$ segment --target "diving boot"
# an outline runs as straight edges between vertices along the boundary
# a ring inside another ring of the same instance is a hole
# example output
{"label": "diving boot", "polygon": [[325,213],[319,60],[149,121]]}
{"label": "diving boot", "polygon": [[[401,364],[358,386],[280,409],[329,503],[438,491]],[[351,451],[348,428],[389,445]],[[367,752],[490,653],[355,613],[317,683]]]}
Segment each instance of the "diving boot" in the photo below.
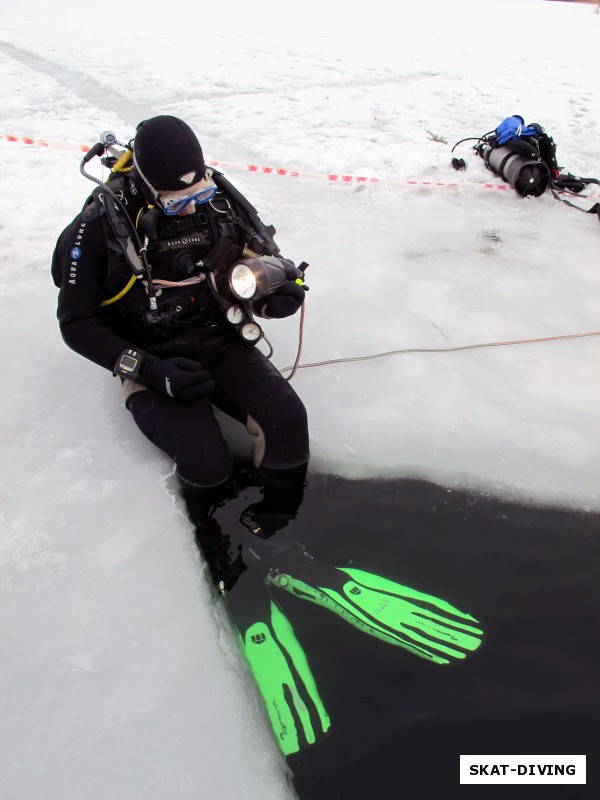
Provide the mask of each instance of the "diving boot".
{"label": "diving boot", "polygon": [[190,519],[195,527],[195,542],[206,561],[214,584],[221,593],[231,590],[246,568],[242,558],[241,547],[233,547],[229,536],[224,534],[214,515],[214,510],[236,496],[236,490],[232,480],[212,487],[193,486],[182,481],[182,492]]}
{"label": "diving boot", "polygon": [[240,517],[240,522],[255,535],[266,540],[287,526],[289,522],[295,519],[303,499],[307,464],[303,464],[296,467],[284,469],[261,468],[262,486],[262,496],[261,500],[248,506]]}

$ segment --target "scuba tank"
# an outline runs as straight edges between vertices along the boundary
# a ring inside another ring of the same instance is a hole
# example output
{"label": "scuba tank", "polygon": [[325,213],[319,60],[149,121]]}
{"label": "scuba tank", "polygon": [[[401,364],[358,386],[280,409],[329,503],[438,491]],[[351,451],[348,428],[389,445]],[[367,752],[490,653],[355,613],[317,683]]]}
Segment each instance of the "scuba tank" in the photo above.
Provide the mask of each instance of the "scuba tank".
{"label": "scuba tank", "polygon": [[[471,148],[483,161],[487,169],[509,184],[521,196],[541,196],[547,189],[553,177],[553,171],[559,172],[556,161],[556,147],[553,141],[539,125],[525,127],[526,135],[518,134],[500,144],[499,137],[496,129],[480,136],[460,140],[454,145],[451,152],[461,143],[476,138],[476,144]],[[455,169],[466,169],[466,162],[462,159],[453,159],[452,164]]]}
{"label": "scuba tank", "polygon": [[550,167],[543,161],[539,152],[539,147],[535,140],[510,142],[502,146],[498,146],[494,138],[481,140],[474,148],[478,156],[482,158],[487,169],[504,180],[522,197],[531,196],[540,197],[549,186],[551,179]]}

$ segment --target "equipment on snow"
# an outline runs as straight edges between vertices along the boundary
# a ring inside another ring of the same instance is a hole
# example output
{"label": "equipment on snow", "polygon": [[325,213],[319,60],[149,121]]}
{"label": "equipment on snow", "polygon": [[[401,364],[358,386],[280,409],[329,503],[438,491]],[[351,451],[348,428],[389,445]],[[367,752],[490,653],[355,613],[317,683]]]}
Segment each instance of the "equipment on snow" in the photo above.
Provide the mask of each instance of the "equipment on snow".
{"label": "equipment on snow", "polygon": [[[558,193],[576,195],[580,193],[590,184],[600,185],[599,179],[579,177],[563,170],[557,163],[555,141],[538,122],[526,125],[524,118],[518,115],[514,115],[505,119],[493,130],[478,137],[470,137],[458,141],[452,148],[452,153],[463,142],[475,139],[477,143],[470,148],[482,159],[489,170],[506,182],[521,196],[541,196],[549,189],[555,198],[587,213],[596,213],[600,219],[600,203],[596,203],[591,209],[584,209],[558,196]],[[466,162],[462,159],[453,158],[452,165],[456,170],[466,170]]]}
{"label": "equipment on snow", "polygon": [[498,144],[501,145],[512,139],[528,136],[535,136],[538,131],[535,126],[526,126],[523,118],[516,115],[506,118],[496,129],[496,133],[498,140]]}

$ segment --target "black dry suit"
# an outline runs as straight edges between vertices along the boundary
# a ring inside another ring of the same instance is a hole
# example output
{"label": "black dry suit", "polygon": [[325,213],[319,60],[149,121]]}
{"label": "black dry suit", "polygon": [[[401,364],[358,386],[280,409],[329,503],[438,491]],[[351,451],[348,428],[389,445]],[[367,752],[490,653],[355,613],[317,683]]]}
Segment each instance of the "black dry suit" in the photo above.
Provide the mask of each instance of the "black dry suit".
{"label": "black dry suit", "polygon": [[[288,383],[258,349],[248,346],[227,322],[219,302],[209,289],[206,265],[216,251],[229,250],[235,259],[246,245],[259,254],[266,253],[233,194],[220,189],[210,202],[197,206],[193,216],[169,216],[147,205],[134,170],[111,178],[109,184],[124,205],[142,240],[146,239],[152,280],[157,293],[158,313],[150,314],[146,276],[135,280],[103,206],[108,196],[100,187],[94,191],[75,220],[61,233],[53,256],[52,275],[59,289],[58,320],[65,343],[78,353],[111,371],[124,351],[130,348],[161,359],[183,357],[200,363],[215,384],[212,396],[184,404],[149,387],[126,381],[127,405],[143,433],[177,462],[179,476],[187,483],[210,487],[225,481],[231,472],[231,457],[212,410],[212,403],[246,425],[255,436],[255,462],[267,470],[286,470],[304,465],[308,459],[307,415],[302,403]],[[260,312],[265,316],[279,316],[269,312],[269,297]]]}

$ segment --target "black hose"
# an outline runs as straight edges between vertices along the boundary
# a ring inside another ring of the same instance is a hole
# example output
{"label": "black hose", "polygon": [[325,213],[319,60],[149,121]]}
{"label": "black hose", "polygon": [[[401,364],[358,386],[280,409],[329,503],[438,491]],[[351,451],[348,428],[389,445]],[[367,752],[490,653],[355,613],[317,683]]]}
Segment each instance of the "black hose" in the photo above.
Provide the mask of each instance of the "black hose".
{"label": "black hose", "polygon": [[455,143],[455,144],[451,150],[451,153],[454,152],[455,148],[460,144],[466,141],[470,141],[475,140],[480,142],[495,132],[495,130],[492,130],[478,137],[467,137],[462,139]]}
{"label": "black hose", "polygon": [[260,218],[256,209],[250,202],[223,174],[214,169],[212,177],[218,187],[222,189],[233,198],[246,213],[253,229],[254,229],[259,240],[265,247],[271,255],[276,256],[280,255],[280,250],[271,234],[276,232],[272,226],[265,226]]}

